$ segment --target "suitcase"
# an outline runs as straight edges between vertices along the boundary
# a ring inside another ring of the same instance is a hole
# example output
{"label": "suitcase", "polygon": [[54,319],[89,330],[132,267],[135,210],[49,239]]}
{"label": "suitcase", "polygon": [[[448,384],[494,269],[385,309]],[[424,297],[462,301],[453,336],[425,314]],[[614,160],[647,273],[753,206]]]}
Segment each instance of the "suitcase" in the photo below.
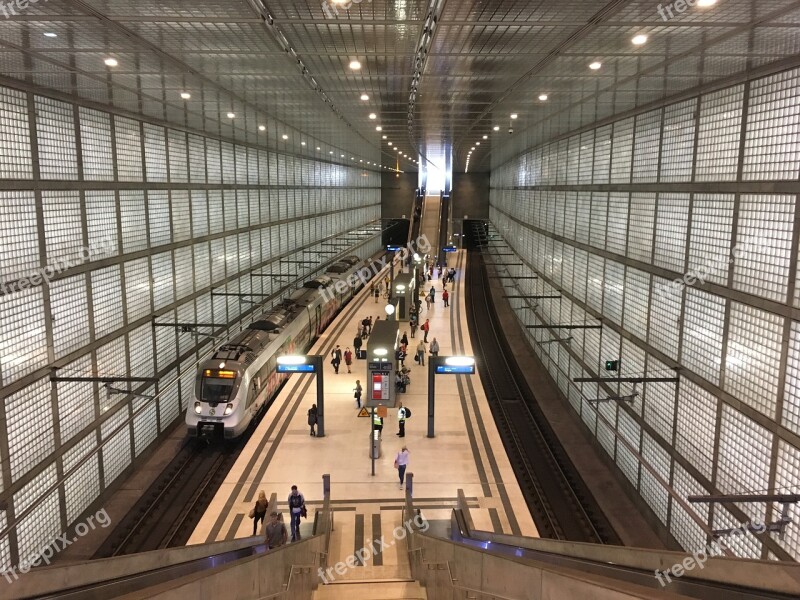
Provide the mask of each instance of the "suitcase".
{"label": "suitcase", "polygon": [[365,360],[367,356],[367,354],[366,350],[358,350],[356,354],[358,360]]}

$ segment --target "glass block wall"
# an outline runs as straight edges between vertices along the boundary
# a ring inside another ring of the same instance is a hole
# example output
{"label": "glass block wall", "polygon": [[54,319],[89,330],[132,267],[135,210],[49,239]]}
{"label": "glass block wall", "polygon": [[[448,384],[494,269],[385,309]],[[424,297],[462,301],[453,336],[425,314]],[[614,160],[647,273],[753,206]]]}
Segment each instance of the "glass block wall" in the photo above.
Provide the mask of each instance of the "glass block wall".
{"label": "glass block wall", "polygon": [[[207,338],[183,332],[169,324],[200,323],[222,326],[198,331],[221,334],[225,327],[242,327],[283,296],[287,285],[303,281],[323,265],[307,261],[333,261],[328,242],[345,233],[351,247],[338,247],[342,254],[372,255],[380,249],[380,174],[169,128],[0,86],[0,335],[0,570],[17,563],[68,529],[162,432],[182,418],[193,389],[196,362],[211,348]],[[155,401],[107,392],[101,383],[81,381],[51,382],[52,373],[61,378],[156,378],[158,382],[116,382],[113,387],[157,396]],[[286,278],[250,276],[254,273],[286,273]]]}
{"label": "glass block wall", "polygon": [[[563,394],[611,459],[678,542],[689,551],[701,550],[708,541],[701,522],[711,529],[737,528],[739,523],[774,521],[780,517],[780,505],[687,506],[684,499],[691,494],[793,492],[800,491],[800,291],[797,285],[799,218],[797,199],[800,168],[800,71],[794,70],[751,81],[590,128],[529,149],[493,167],[491,182],[491,222],[525,264],[504,281],[531,296],[561,293],[562,298],[512,302],[522,325],[602,325],[598,328],[527,328],[529,341]],[[795,506],[783,540],[774,534],[727,540],[741,557],[800,558],[800,510]],[[575,383],[575,377],[677,377],[677,383]],[[620,372],[606,372],[605,360],[620,360]],[[539,279],[513,279],[534,273]]]}

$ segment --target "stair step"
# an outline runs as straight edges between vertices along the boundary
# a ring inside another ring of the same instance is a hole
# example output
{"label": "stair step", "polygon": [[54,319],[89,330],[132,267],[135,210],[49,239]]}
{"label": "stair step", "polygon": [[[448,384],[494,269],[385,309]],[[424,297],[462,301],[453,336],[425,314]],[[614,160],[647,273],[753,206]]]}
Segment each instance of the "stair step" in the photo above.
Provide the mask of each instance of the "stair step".
{"label": "stair step", "polygon": [[415,581],[392,581],[370,580],[372,581],[355,582],[351,581],[320,585],[314,594],[314,600],[375,600],[427,600],[427,595],[424,589]]}

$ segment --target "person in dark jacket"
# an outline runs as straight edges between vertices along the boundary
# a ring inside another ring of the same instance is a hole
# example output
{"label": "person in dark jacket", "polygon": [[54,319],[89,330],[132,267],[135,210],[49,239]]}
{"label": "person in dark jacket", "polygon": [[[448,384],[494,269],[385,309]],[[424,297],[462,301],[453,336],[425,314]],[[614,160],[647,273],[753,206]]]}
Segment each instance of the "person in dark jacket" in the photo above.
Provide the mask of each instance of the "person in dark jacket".
{"label": "person in dark jacket", "polygon": [[408,336],[407,335],[405,331],[404,330],[401,340],[401,344],[405,346],[408,346],[409,342]]}
{"label": "person in dark jacket", "polygon": [[331,354],[332,358],[331,363],[333,366],[336,374],[338,374],[340,365],[342,360],[342,352],[339,345],[337,345]]}
{"label": "person in dark jacket", "polygon": [[308,411],[308,424],[310,427],[310,436],[316,436],[316,427],[318,420],[318,412],[317,405],[313,404],[311,408]]}
{"label": "person in dark jacket", "polygon": [[258,526],[259,522],[263,523],[267,512],[268,502],[264,491],[260,491],[253,512],[253,536],[257,535]]}

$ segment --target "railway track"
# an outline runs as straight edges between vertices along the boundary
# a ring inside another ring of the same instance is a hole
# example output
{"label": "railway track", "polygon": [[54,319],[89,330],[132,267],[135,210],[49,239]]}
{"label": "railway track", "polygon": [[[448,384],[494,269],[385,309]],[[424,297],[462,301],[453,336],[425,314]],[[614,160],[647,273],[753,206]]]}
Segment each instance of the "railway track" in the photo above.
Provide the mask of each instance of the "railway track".
{"label": "railway track", "polygon": [[223,481],[254,428],[255,422],[239,440],[210,444],[201,439],[188,438],[174,458],[118,525],[97,552],[93,558],[103,558],[185,545],[214,495]]}
{"label": "railway track", "polygon": [[620,540],[596,504],[540,409],[504,337],[490,293],[490,285],[480,251],[470,250],[466,276],[467,318],[480,376],[507,453],[541,537],[583,542],[620,544]]}

